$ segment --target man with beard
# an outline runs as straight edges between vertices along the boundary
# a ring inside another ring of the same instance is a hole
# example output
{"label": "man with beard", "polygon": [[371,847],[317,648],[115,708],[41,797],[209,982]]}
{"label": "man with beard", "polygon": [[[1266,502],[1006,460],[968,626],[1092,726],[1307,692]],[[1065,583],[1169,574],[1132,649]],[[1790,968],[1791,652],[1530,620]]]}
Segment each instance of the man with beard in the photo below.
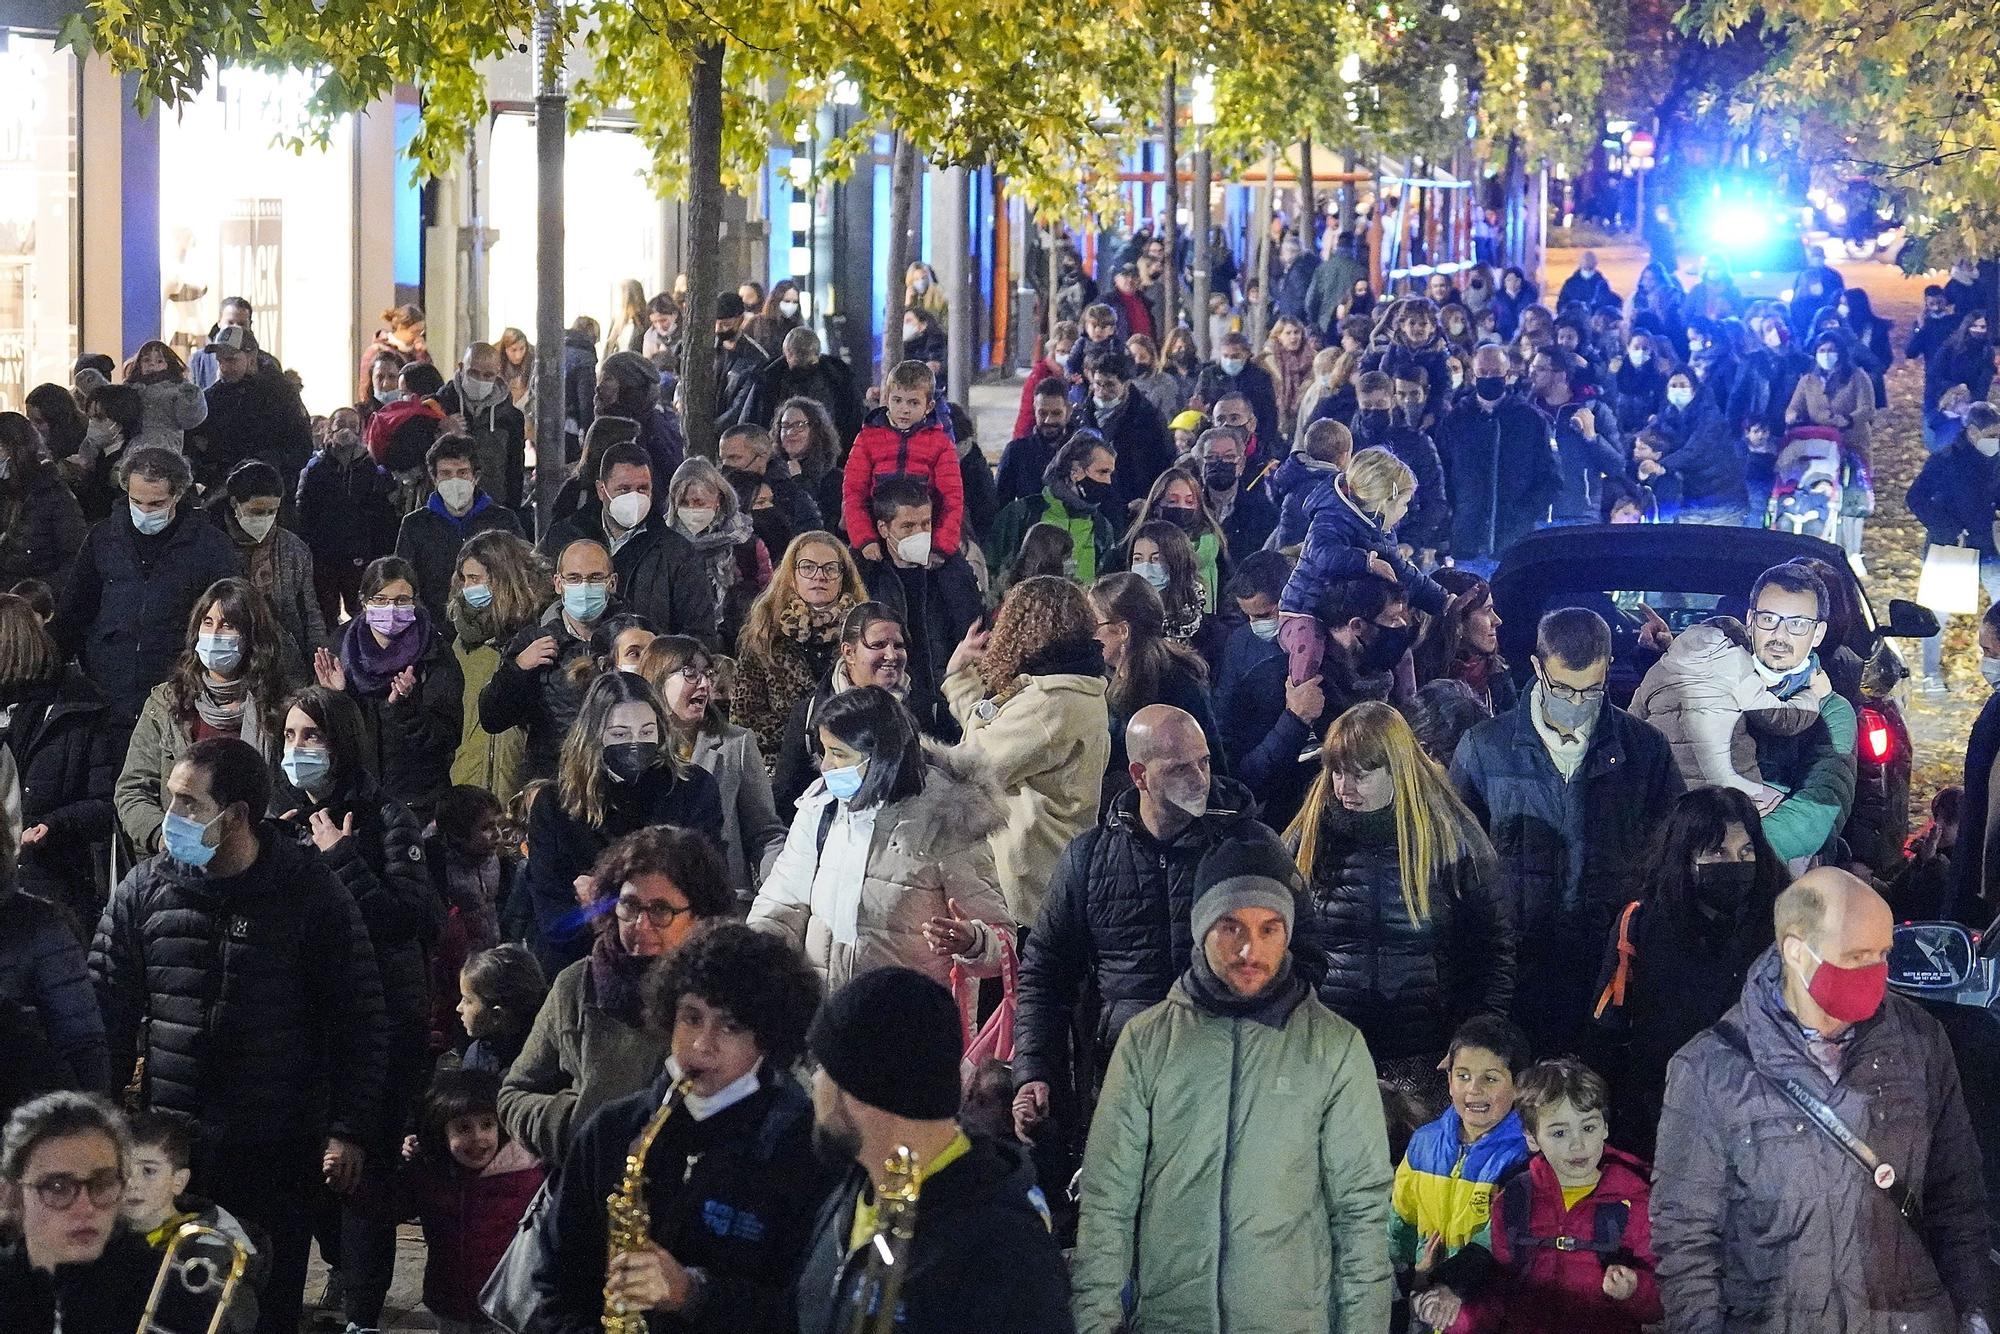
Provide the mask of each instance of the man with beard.
{"label": "man with beard", "polygon": [[438,395],[437,404],[447,417],[443,433],[467,436],[473,441],[477,473],[485,482],[489,493],[500,505],[517,510],[524,504],[525,420],[520,410],[514,406],[504,378],[500,351],[491,344],[480,342],[467,346],[459,370]]}
{"label": "man with beard", "polygon": [[1254,749],[1236,760],[1237,775],[1262,804],[1264,816],[1274,827],[1283,828],[1297,811],[1317,770],[1317,762],[1301,763],[1301,754],[1347,709],[1365,700],[1387,700],[1394,668],[1415,641],[1414,617],[1401,587],[1393,581],[1372,574],[1331,583],[1320,597],[1315,615],[1326,639],[1318,675],[1289,683],[1286,655],[1273,655],[1243,675],[1236,697],[1217,705],[1241,721],[1245,734],[1262,737]]}
{"label": "man with beard", "polygon": [[[1035,389],[1032,404],[1032,427],[1028,433],[1010,441],[1002,451],[996,482],[996,503],[1001,510],[1018,499],[1039,494],[1047,466],[1069,435],[1070,408],[1067,383],[1054,377],[1042,381]],[[1013,553],[995,553],[1004,558]]]}
{"label": "man with beard", "polygon": [[961,1025],[957,1004],[941,985],[908,967],[886,967],[861,974],[826,1001],[809,1031],[815,1147],[827,1163],[847,1172],[823,1207],[796,1287],[799,1334],[836,1334],[850,1328],[855,1309],[880,1299],[864,1249],[874,1244],[891,1160],[907,1150],[918,1169],[920,1219],[907,1249],[895,1327],[904,1334],[1064,1334],[1072,1329],[1068,1285],[1042,1193],[1022,1147],[968,1132],[959,1126]]}

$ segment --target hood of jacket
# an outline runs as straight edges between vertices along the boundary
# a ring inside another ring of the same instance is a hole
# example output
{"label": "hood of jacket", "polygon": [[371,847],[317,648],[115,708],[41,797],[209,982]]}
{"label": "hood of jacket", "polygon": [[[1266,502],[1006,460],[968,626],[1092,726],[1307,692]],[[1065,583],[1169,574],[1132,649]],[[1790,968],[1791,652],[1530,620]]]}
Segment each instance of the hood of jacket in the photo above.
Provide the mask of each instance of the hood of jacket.
{"label": "hood of jacket", "polygon": [[943,746],[926,739],[923,752],[928,766],[923,791],[896,805],[897,821],[890,837],[903,847],[932,858],[943,858],[986,839],[1006,825],[1006,795],[985,760],[958,748]]}
{"label": "hood of jacket", "polygon": [[1732,636],[1728,628],[1709,619],[1695,625],[1677,635],[1661,662],[1677,677],[1694,677],[1731,682],[1754,671],[1750,650]]}

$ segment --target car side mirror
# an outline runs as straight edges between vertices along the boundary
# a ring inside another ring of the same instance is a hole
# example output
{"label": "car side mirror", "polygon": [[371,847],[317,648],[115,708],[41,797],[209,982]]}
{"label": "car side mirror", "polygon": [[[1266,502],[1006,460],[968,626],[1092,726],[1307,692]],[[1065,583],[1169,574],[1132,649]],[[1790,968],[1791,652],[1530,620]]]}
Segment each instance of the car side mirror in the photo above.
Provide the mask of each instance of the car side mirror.
{"label": "car side mirror", "polygon": [[1889,605],[1889,621],[1882,633],[1890,637],[1905,638],[1929,638],[1939,633],[1940,623],[1935,612],[1917,603],[1904,599],[1892,599]]}
{"label": "car side mirror", "polygon": [[1930,922],[1906,923],[1895,927],[1888,959],[1889,984],[1899,990],[1920,993],[1949,993],[1964,987],[1976,970],[1976,949],[1971,932],[1957,922]]}

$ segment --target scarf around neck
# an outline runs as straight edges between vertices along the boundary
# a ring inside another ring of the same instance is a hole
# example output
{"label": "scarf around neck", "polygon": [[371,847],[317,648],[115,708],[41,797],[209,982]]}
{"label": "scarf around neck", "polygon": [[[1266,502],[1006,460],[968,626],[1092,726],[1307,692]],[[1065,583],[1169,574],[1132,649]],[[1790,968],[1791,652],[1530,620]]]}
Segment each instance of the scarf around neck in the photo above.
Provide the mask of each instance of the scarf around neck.
{"label": "scarf around neck", "polygon": [[837,638],[841,624],[855,603],[851,595],[843,594],[825,608],[813,609],[795,594],[778,613],[778,629],[783,636],[801,644],[823,644]]}
{"label": "scarf around neck", "polygon": [[385,694],[395,676],[421,658],[430,641],[431,623],[427,611],[419,607],[411,625],[384,646],[378,644],[364,617],[350,621],[341,641],[340,652],[342,666],[350,683],[357,692],[366,695]]}
{"label": "scarf around neck", "polygon": [[1197,1009],[1219,1017],[1250,1020],[1271,1028],[1283,1028],[1298,1004],[1305,996],[1305,984],[1294,973],[1291,954],[1287,952],[1273,980],[1262,992],[1250,997],[1241,997],[1211,970],[1201,943],[1196,941],[1187,972],[1183,974],[1182,983]]}
{"label": "scarf around neck", "polygon": [[588,957],[587,967],[598,1006],[626,1024],[637,1027],[641,1022],[643,1009],[642,983],[647,969],[653,959],[628,954],[619,939],[614,920],[599,932]]}
{"label": "scarf around neck", "polygon": [[195,700],[196,712],[203,723],[219,732],[240,734],[244,723],[251,711],[247,677],[240,677],[233,681],[215,682],[204,671]]}

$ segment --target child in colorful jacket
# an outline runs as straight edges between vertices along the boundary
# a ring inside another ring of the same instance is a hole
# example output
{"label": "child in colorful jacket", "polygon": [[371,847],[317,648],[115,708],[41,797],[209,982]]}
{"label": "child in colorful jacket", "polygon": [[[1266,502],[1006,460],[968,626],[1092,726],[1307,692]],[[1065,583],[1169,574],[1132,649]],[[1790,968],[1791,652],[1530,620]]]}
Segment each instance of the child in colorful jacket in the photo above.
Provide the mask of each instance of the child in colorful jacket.
{"label": "child in colorful jacket", "polygon": [[[933,568],[959,549],[964,509],[963,480],[955,443],[934,398],[934,378],[927,364],[904,360],[891,371],[886,382],[883,407],[871,413],[855,439],[843,473],[843,516],[847,533],[857,537],[876,531],[869,504],[877,478],[905,474],[928,482],[936,496],[932,542]],[[870,538],[857,548],[867,560],[884,560],[880,539]]]}

